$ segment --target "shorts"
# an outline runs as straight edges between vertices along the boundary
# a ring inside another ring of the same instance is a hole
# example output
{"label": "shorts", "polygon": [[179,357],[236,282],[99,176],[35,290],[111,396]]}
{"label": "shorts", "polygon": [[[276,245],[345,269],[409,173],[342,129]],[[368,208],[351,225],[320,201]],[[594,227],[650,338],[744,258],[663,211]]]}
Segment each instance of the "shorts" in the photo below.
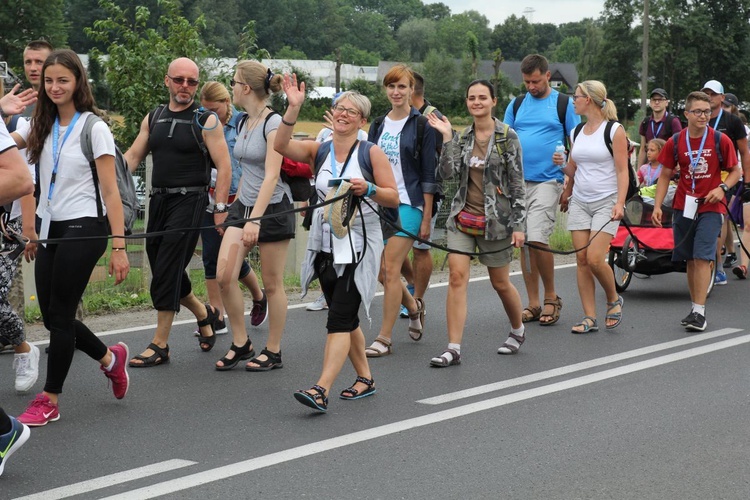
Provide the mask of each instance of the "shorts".
{"label": "shorts", "polygon": [[[432,242],[432,234],[434,233],[438,214],[442,202],[437,202],[435,208],[434,212],[431,219],[431,235],[428,241]],[[422,243],[416,240],[413,244],[413,248],[419,250],[428,250],[431,248],[429,245]]]}
{"label": "shorts", "polygon": [[[205,229],[201,229],[202,257],[205,279],[216,279],[216,271],[218,256],[222,240],[222,236],[218,233],[214,227],[208,227],[214,225],[213,213],[204,212],[203,217],[202,225]],[[246,260],[243,260],[241,266],[238,279],[240,280],[247,276],[251,270]]]}
{"label": "shorts", "polygon": [[[423,211],[418,208],[405,204],[400,204],[398,208],[399,214],[399,225],[405,230],[415,235],[418,235],[421,226],[423,215]],[[407,234],[399,231],[393,236],[399,236],[414,239]]]}
{"label": "shorts", "polygon": [[567,229],[570,231],[576,231],[578,230],[595,232],[603,232],[614,236],[617,232],[620,221],[611,221],[612,209],[616,202],[617,194],[615,193],[603,199],[589,203],[580,201],[575,198],[570,199],[568,215]]}
{"label": "shorts", "polygon": [[672,262],[678,262],[689,260],[701,260],[712,261],[716,260],[716,254],[717,240],[720,235],[722,224],[722,214],[715,212],[705,212],[697,214],[695,219],[684,218],[682,210],[674,210],[672,227],[675,245],[672,255]]}
{"label": "shorts", "polygon": [[[265,218],[260,221],[261,225],[258,241],[260,243],[265,243],[281,241],[293,239],[295,235],[295,214],[290,211],[294,209],[293,205],[286,195],[285,195],[279,203],[269,204],[264,214]],[[230,206],[228,218],[226,219],[227,227],[236,227],[242,229],[245,224],[244,219],[250,218],[253,207],[248,207],[242,204],[238,199]],[[267,217],[275,214],[279,214],[273,217]]]}
{"label": "shorts", "polygon": [[351,264],[347,265],[342,275],[338,277],[333,264],[333,257],[331,253],[319,252],[315,258],[314,267],[327,303],[329,306],[327,323],[326,327],[329,334],[334,333],[351,332],[357,329],[360,325],[358,314],[361,302],[361,296],[354,281],[354,273],[357,265]]}
{"label": "shorts", "polygon": [[464,233],[457,230],[449,230],[447,233],[447,246],[451,249],[466,252],[475,252],[478,248],[480,252],[495,252],[478,256],[479,262],[488,267],[499,268],[509,265],[512,260],[513,253],[512,236],[501,240],[487,240],[483,237],[470,235]]}
{"label": "shorts", "polygon": [[526,241],[545,244],[549,244],[550,237],[554,230],[558,206],[562,190],[562,185],[555,180],[543,182],[526,182],[526,208],[527,212],[526,223],[527,227],[526,236]]}

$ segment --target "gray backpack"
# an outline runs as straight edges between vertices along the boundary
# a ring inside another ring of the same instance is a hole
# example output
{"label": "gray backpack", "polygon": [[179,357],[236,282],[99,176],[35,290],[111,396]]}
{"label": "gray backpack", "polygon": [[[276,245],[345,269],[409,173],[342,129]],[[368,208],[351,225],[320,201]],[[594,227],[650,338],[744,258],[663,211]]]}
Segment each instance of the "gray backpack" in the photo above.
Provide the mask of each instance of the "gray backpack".
{"label": "gray backpack", "polygon": [[[116,145],[115,152],[115,165],[117,186],[122,200],[124,219],[125,235],[132,234],[132,229],[135,222],[140,205],[137,198],[134,180],[122,153]],[[82,130],[80,140],[82,153],[89,163],[94,179],[98,217],[100,221],[105,219],[100,192],[98,188],[99,183],[91,139],[92,127],[102,119],[92,113],[87,117]]]}

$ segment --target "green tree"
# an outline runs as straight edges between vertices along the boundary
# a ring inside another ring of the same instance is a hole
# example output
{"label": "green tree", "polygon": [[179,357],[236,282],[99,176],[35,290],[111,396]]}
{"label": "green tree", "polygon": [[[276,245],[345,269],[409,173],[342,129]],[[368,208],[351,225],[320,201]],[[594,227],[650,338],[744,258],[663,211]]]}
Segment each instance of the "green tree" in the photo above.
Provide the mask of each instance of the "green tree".
{"label": "green tree", "polygon": [[63,15],[63,0],[51,0],[43,2],[30,0],[7,0],[0,9],[0,59],[8,62],[11,67],[22,68],[23,64],[23,50],[28,42],[37,39],[46,39],[56,47],[64,47],[67,42],[67,27]]}
{"label": "green tree", "polygon": [[580,60],[577,65],[579,76],[579,80],[598,79],[602,78],[597,65],[598,57],[603,37],[603,32],[600,26],[596,23],[591,23],[587,28],[582,54]]}
{"label": "green tree", "polygon": [[109,88],[107,84],[104,69],[99,58],[95,52],[89,53],[88,72],[88,76],[91,81],[92,91],[98,107],[105,109],[110,109],[110,95]]}
{"label": "green tree", "polygon": [[302,50],[293,49],[288,45],[284,45],[279,51],[275,53],[273,57],[276,59],[285,59],[290,60],[297,59],[306,60],[307,58],[306,54]]}
{"label": "green tree", "polygon": [[640,45],[633,27],[636,21],[636,12],[635,3],[631,0],[605,0],[602,29],[606,35],[602,41],[597,58],[597,66],[602,80],[607,87],[607,95],[617,105],[619,119],[626,119],[636,111],[631,109],[633,99],[639,86],[638,66],[640,59]]}
{"label": "green tree", "polygon": [[255,21],[248,21],[240,34],[240,40],[238,50],[238,60],[255,60],[260,61],[265,58],[271,58],[268,50],[260,48],[257,42],[258,38],[255,29]]}
{"label": "green tree", "polygon": [[489,20],[484,16],[476,11],[468,11],[463,13],[453,15],[438,22],[437,27],[437,42],[436,49],[445,52],[452,57],[457,58],[464,57],[468,41],[468,33],[473,32],[479,42],[479,54],[483,57],[489,54],[489,44],[491,33],[489,26]]}
{"label": "green tree", "polygon": [[423,15],[422,17],[436,22],[451,16],[451,11],[450,7],[440,1],[435,3],[427,3],[423,5]]}
{"label": "green tree", "polygon": [[583,50],[583,41],[577,36],[572,36],[564,38],[551,57],[551,61],[558,62],[575,63],[580,60]]}
{"label": "green tree", "polygon": [[450,57],[445,51],[437,51],[433,49],[427,55],[423,64],[423,75],[429,87],[430,101],[443,112],[447,114],[457,113],[465,114],[465,108],[463,105],[463,97],[461,91],[457,88],[456,83],[459,79],[458,69],[454,58]]}
{"label": "green tree", "polygon": [[112,107],[124,116],[124,124],[115,124],[113,132],[120,144],[129,145],[137,135],[141,122],[145,115],[158,104],[167,101],[168,95],[164,82],[164,76],[170,62],[177,57],[189,57],[199,65],[207,57],[216,55],[214,51],[202,42],[201,34],[202,22],[201,18],[192,23],[179,14],[178,5],[175,0],[161,0],[160,5],[162,9],[158,22],[164,35],[155,29],[146,27],[151,15],[148,8],[141,6],[135,7],[132,13],[119,7],[112,0],[101,0],[100,4],[107,14],[106,18],[95,22],[93,27],[85,30],[95,41],[107,44],[108,60],[105,66],[107,82],[111,91]]}
{"label": "green tree", "polygon": [[551,23],[536,23],[531,25],[533,27],[535,35],[537,41],[536,46],[536,52],[544,55],[549,58],[551,57],[555,50],[562,40],[558,27]]}
{"label": "green tree", "polygon": [[501,24],[496,25],[492,33],[491,42],[492,46],[501,48],[506,60],[519,61],[523,59],[526,55],[537,52],[538,38],[534,28],[526,18],[512,15]]}
{"label": "green tree", "polygon": [[396,33],[395,37],[398,44],[404,51],[409,60],[415,62],[419,62],[423,61],[427,53],[434,45],[436,41],[435,37],[437,22],[427,18],[415,18],[407,21],[402,24]]}
{"label": "green tree", "polygon": [[[363,66],[377,66],[381,58],[379,54],[360,49],[347,42],[340,47],[341,61],[344,64],[349,64]],[[326,57],[325,59],[335,61],[338,59],[335,53]]]}

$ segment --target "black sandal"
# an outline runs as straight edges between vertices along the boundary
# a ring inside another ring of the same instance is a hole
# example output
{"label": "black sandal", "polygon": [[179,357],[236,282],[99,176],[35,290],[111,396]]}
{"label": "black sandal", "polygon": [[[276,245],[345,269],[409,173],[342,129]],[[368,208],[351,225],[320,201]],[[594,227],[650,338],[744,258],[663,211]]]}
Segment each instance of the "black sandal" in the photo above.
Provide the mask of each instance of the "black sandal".
{"label": "black sandal", "polygon": [[[283,368],[283,365],[281,357],[281,351],[274,353],[264,348],[259,355],[266,355],[267,359],[263,361],[258,360],[257,357],[252,359],[246,366],[246,370],[256,372]],[[258,366],[250,366],[249,363],[254,363]]]}
{"label": "black sandal", "polygon": [[223,366],[214,365],[217,371],[227,371],[232,369],[242,360],[246,360],[251,358],[255,355],[255,351],[248,336],[247,342],[243,346],[239,347],[232,343],[229,351],[234,352],[234,356],[231,360],[225,356],[218,361],[222,362]]}
{"label": "black sandal", "polygon": [[[162,348],[151,342],[146,349],[152,349],[155,353],[147,357],[141,354],[134,356],[130,361],[128,366],[136,368],[145,367],[150,367],[168,363],[170,361],[169,352],[169,346]],[[140,361],[140,363],[133,363],[134,359]]]}
{"label": "black sandal", "polygon": [[[205,304],[207,314],[206,318],[197,322],[199,330],[199,335],[198,339],[200,348],[203,352],[207,352],[211,351],[215,344],[216,338],[216,331],[215,324],[219,317],[218,311],[209,304]],[[210,326],[213,335],[207,337],[202,335],[200,332],[200,328],[206,326]]]}
{"label": "black sandal", "polygon": [[[374,380],[365,378],[358,375],[354,384],[350,387],[344,390],[340,394],[340,399],[349,400],[354,400],[359,399],[375,394],[376,390],[374,386]],[[361,392],[357,391],[354,386],[357,382],[361,382],[367,386],[367,388]]]}
{"label": "black sandal", "polygon": [[[327,410],[328,399],[325,395],[325,388],[318,385],[313,385],[308,391],[300,390],[296,391],[294,394],[295,399],[304,405],[319,411],[322,412],[326,412]],[[314,395],[309,391],[315,391]]]}

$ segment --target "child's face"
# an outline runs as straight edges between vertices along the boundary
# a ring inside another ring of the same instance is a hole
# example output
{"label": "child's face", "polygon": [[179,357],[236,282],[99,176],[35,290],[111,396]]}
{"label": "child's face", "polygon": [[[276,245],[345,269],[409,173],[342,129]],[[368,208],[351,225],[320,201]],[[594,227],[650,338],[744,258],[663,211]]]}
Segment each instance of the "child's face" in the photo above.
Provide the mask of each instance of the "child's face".
{"label": "child's face", "polygon": [[652,142],[653,143],[649,143],[647,150],[647,158],[649,162],[655,161],[657,159],[660,152],[660,148],[655,144]]}

